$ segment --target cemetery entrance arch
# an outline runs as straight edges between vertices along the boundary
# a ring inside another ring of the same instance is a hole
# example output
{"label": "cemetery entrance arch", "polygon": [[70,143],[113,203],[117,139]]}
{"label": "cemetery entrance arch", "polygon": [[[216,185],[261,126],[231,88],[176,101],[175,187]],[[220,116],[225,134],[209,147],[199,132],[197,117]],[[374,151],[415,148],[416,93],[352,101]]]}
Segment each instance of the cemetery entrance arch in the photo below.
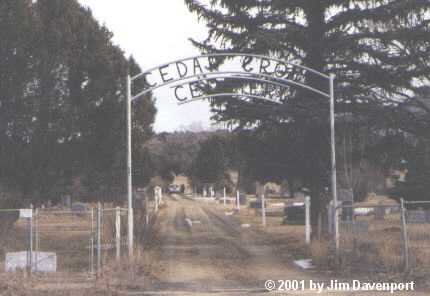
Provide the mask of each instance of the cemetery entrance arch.
{"label": "cemetery entrance arch", "polygon": [[[210,83],[219,80],[239,80],[245,82],[256,82],[274,87],[287,88],[292,86],[308,90],[329,99],[330,103],[331,151],[331,167],[333,200],[337,206],[336,173],[334,113],[334,82],[335,76],[332,74],[328,75],[302,65],[291,63],[275,58],[261,55],[238,53],[217,53],[195,56],[174,61],[155,67],[134,76],[127,76],[127,96],[126,100],[127,108],[127,176],[128,219],[128,237],[129,255],[132,256],[133,250],[133,216],[132,191],[131,118],[131,102],[157,89],[164,87],[171,87],[173,95],[179,104],[208,99],[216,99],[222,97],[228,97],[240,100],[259,100],[275,104],[283,104],[283,98],[263,95],[259,92],[237,92],[207,93],[198,88],[199,83]],[[318,89],[307,84],[305,80],[296,77],[304,77],[313,74],[316,78],[327,82],[330,90]],[[336,248],[338,245],[338,226],[336,213],[335,222]],[[224,70],[220,70],[220,64],[231,63],[230,67]]]}

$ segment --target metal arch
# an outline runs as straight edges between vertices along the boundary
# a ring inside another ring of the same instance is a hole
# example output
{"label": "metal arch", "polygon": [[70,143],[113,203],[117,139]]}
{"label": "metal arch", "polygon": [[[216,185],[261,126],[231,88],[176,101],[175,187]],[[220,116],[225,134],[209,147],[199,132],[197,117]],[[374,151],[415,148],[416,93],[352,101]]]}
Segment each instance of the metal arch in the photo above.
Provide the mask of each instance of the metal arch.
{"label": "metal arch", "polygon": [[[157,69],[168,66],[175,63],[188,61],[193,59],[217,57],[250,57],[264,59],[271,61],[275,61],[285,65],[290,65],[317,75],[328,80],[330,87],[330,93],[328,94],[310,86],[287,79],[279,78],[261,73],[243,72],[225,72],[243,79],[251,75],[270,78],[268,80],[275,80],[288,83],[299,86],[329,98],[330,100],[330,118],[331,140],[331,163],[332,185],[333,200],[336,208],[334,216],[335,228],[336,253],[338,256],[339,246],[339,215],[337,206],[338,202],[337,197],[336,162],[335,143],[335,113],[334,106],[335,102],[334,87],[335,74],[327,75],[311,68],[301,65],[287,62],[282,60],[261,55],[237,53],[215,53],[213,54],[199,55],[183,59],[179,59],[175,61],[154,67],[133,77],[127,76],[127,98],[126,102],[127,106],[127,184],[128,214],[128,229],[129,257],[133,257],[133,218],[132,195],[132,179],[131,144],[131,101],[151,90],[151,88],[141,92],[137,95],[133,97],[131,93],[132,82],[138,78],[146,75]],[[191,76],[184,79],[177,79],[176,82],[196,77],[216,75],[222,75],[222,72],[211,72]],[[266,98],[261,97],[257,98],[275,103],[277,101],[272,101]],[[230,94],[217,94],[205,97],[212,97]],[[231,94],[231,96],[239,96],[246,97],[245,95],[235,94]],[[169,83],[165,83],[153,89],[167,85]],[[198,100],[199,98],[195,98],[188,101],[194,100]],[[267,80],[261,79],[261,81],[268,82]],[[170,84],[176,81],[171,81]],[[200,99],[205,99],[202,96]],[[256,77],[251,78],[258,79]]]}
{"label": "metal arch", "polygon": [[249,94],[228,93],[217,93],[219,94],[205,95],[201,96],[177,103],[178,105],[182,105],[197,101],[213,98],[228,96],[235,97],[240,97],[253,98],[263,100],[272,103],[280,105],[282,105],[282,102],[277,101],[261,96]]}
{"label": "metal arch", "polygon": [[236,56],[247,57],[251,57],[263,59],[267,59],[272,61],[276,61],[283,64],[287,65],[291,65],[291,66],[300,68],[307,71],[311,72],[320,76],[327,79],[330,79],[330,76],[316,70],[299,64],[287,62],[283,60],[275,58],[268,57],[263,55],[252,54],[238,53],[216,53],[212,54],[198,55],[186,58],[175,60],[168,63],[165,63],[149,69],[143,72],[131,77],[131,82],[138,78],[159,68],[160,68],[179,62],[181,62],[200,58],[221,57],[227,57],[231,56],[232,57]]}
{"label": "metal arch", "polygon": [[[205,77],[195,80],[193,80],[189,82],[179,83],[174,85],[173,87],[180,86],[189,83],[193,82],[194,83],[204,81],[208,81],[214,79],[224,78],[228,79],[247,80],[261,82],[269,84],[278,86],[284,88],[288,85],[274,81],[266,80],[257,78],[257,77],[236,76],[216,76],[218,77],[205,78]],[[243,95],[245,94],[233,93],[228,93],[231,95]],[[252,95],[256,98],[264,98],[264,97]],[[209,93],[207,96],[210,97]]]}
{"label": "metal arch", "polygon": [[[135,95],[131,97],[132,101],[156,89],[182,81],[186,81],[204,76],[216,76],[214,78],[229,78],[229,76],[234,77],[239,77],[242,79],[247,79],[248,76],[253,77],[249,80],[254,80],[264,82],[268,82],[268,80],[262,79],[254,78],[254,76],[259,76],[273,80],[283,81],[286,84],[278,84],[284,86],[290,84],[304,88],[319,94],[325,97],[330,98],[330,94],[326,93],[322,91],[305,84],[288,79],[281,78],[277,78],[267,74],[248,73],[244,72],[236,71],[227,71],[225,72],[216,72],[204,74],[198,74],[182,78],[177,79],[146,89]],[[208,77],[206,78],[194,80],[194,82],[211,79]]]}

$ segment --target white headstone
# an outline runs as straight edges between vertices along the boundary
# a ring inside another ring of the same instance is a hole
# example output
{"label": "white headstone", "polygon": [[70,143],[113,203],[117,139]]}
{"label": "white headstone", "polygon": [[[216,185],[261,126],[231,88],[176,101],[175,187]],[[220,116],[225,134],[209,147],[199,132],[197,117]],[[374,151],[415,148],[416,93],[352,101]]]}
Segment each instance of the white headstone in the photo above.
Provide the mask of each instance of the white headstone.
{"label": "white headstone", "polygon": [[[56,272],[57,266],[57,258],[56,253],[48,252],[32,252],[32,271],[45,272]],[[13,272],[19,269],[25,269],[29,266],[28,257],[28,252],[25,251],[21,252],[12,252],[6,253],[5,264],[5,272]]]}
{"label": "white headstone", "polygon": [[19,212],[20,218],[32,218],[32,209],[20,209]]}

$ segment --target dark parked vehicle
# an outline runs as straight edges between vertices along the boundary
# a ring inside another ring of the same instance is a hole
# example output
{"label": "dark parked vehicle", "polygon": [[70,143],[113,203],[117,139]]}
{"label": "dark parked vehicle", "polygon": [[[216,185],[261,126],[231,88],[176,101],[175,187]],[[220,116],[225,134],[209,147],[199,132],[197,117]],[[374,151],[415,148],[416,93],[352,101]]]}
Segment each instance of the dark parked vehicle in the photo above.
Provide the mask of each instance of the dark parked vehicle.
{"label": "dark parked vehicle", "polygon": [[[262,201],[260,200],[256,200],[258,201],[254,201],[250,202],[250,203],[249,207],[253,209],[262,209]],[[267,209],[267,202],[265,202],[265,206]]]}
{"label": "dark parked vehicle", "polygon": [[294,203],[291,205],[289,205],[284,208],[284,218],[283,223],[286,224],[304,225],[305,223],[305,204],[303,203]]}

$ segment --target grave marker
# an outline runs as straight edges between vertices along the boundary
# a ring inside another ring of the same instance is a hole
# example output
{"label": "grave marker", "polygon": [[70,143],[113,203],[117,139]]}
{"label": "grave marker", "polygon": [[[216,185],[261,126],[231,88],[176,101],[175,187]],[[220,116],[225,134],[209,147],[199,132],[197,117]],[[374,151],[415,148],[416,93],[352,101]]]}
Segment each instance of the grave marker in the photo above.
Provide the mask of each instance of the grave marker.
{"label": "grave marker", "polygon": [[30,264],[28,257],[29,257],[28,252],[25,251],[21,252],[12,252],[6,253],[5,260],[5,272],[13,272],[19,269],[26,269],[31,264],[31,270],[41,272],[56,272],[57,268],[57,258],[56,253],[50,252],[32,252],[32,259]]}
{"label": "grave marker", "polygon": [[430,210],[408,210],[407,213],[406,219],[407,223],[419,224],[420,223],[430,223]]}

